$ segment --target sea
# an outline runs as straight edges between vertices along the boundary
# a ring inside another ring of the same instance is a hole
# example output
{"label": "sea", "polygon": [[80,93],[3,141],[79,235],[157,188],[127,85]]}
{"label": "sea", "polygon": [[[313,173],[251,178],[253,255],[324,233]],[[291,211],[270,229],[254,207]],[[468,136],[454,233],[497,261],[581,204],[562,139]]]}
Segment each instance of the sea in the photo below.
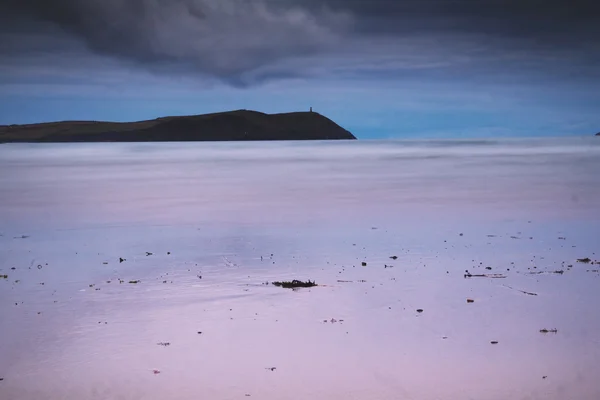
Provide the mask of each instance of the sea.
{"label": "sea", "polygon": [[[0,144],[0,400],[116,399],[123,400],[261,399],[402,400],[600,400],[600,137],[564,137],[440,140],[378,140],[298,142]],[[314,287],[287,289],[272,283],[295,280],[316,282]]]}

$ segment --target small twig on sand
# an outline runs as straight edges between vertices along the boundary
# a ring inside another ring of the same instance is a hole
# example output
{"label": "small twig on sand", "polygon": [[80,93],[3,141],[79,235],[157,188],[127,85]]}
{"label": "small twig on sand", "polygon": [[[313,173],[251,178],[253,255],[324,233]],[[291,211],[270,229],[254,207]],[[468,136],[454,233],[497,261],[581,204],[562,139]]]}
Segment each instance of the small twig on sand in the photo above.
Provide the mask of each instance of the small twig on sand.
{"label": "small twig on sand", "polygon": [[533,296],[537,296],[538,294],[531,292],[529,292],[513,288],[513,287],[507,285],[503,285],[503,286],[516,291],[520,292],[524,294]]}

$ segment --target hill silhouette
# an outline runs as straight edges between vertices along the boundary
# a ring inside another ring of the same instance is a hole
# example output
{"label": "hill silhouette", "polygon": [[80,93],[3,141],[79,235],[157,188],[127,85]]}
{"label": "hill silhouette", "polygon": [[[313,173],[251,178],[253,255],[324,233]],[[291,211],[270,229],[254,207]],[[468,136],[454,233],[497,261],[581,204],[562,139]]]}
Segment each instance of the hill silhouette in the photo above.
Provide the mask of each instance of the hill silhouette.
{"label": "hill silhouette", "polygon": [[20,125],[8,125],[0,126],[0,142],[141,142],[164,141],[248,141],[271,140],[348,140],[357,139],[351,133],[317,112],[298,112],[275,114],[268,114],[247,110],[233,111],[200,115],[165,117],[152,120],[132,122],[69,121]]}

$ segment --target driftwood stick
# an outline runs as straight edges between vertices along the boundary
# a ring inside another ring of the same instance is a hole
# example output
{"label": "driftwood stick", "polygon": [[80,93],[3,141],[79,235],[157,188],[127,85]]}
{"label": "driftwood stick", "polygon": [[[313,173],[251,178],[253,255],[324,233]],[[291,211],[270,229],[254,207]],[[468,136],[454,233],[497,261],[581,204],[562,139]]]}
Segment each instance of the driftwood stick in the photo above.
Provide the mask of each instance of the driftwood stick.
{"label": "driftwood stick", "polygon": [[520,292],[524,294],[533,296],[537,296],[538,294],[531,292],[524,291],[519,289],[516,289],[512,287],[507,285],[503,285],[504,287]]}
{"label": "driftwood stick", "polygon": [[464,278],[480,277],[489,278],[506,278],[506,276],[502,274],[472,274],[467,270],[466,272],[465,270]]}

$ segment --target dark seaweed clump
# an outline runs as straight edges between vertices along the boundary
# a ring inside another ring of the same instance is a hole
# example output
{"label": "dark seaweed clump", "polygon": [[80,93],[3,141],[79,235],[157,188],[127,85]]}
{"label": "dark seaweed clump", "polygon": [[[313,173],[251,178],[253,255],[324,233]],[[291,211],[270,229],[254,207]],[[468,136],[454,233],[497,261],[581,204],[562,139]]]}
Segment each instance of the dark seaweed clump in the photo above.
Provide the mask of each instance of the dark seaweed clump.
{"label": "dark seaweed clump", "polygon": [[313,287],[318,285],[314,282],[316,281],[311,281],[309,280],[305,282],[298,280],[291,280],[293,281],[272,282],[272,284],[279,287],[295,289],[293,288],[300,288]]}

